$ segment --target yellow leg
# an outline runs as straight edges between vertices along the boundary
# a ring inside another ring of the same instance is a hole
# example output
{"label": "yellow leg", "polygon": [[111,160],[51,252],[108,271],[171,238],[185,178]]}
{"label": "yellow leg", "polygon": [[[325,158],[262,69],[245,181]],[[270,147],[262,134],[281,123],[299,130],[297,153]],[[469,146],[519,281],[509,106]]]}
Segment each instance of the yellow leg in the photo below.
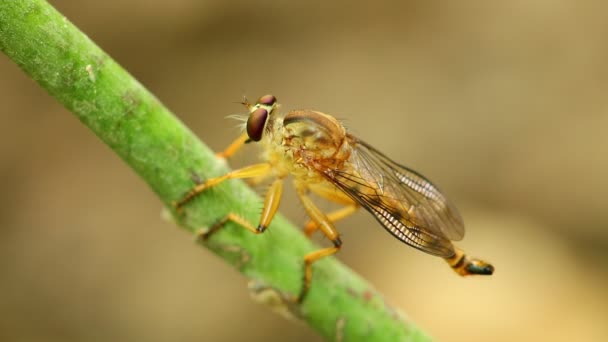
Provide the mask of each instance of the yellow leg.
{"label": "yellow leg", "polygon": [[210,228],[200,235],[203,240],[206,240],[212,234],[224,226],[229,221],[236,223],[251,232],[255,234],[263,233],[271,222],[278,209],[282,193],[282,187],[283,183],[282,179],[276,179],[273,183],[265,198],[263,211],[261,216],[260,223],[257,228],[253,226],[246,220],[234,213],[230,213],[216,223]]}
{"label": "yellow leg", "polygon": [[216,153],[216,157],[225,159],[229,158],[235,153],[246,143],[249,138],[247,134],[248,133],[243,133],[228,146],[224,151]]}
{"label": "yellow leg", "polygon": [[268,175],[266,175],[249,179],[246,180],[246,182],[249,186],[253,187],[258,186],[258,185],[263,183],[267,180],[270,175],[269,173]]}
{"label": "yellow leg", "polygon": [[223,218],[218,221],[210,227],[210,228],[199,234],[199,238],[202,240],[207,240],[210,236],[224,226],[227,222],[233,222],[239,225],[255,234],[262,233],[259,231],[243,218],[234,213],[229,213]]}
{"label": "yellow leg", "polygon": [[309,253],[304,258],[304,277],[302,289],[297,299],[300,303],[304,299],[310,287],[312,279],[312,264],[322,258],[336,253],[340,248],[342,244],[338,232],[325,214],[321,212],[321,210],[316,207],[308,195],[306,187],[304,185],[296,183],[296,189],[306,212],[328,239],[330,239],[334,246]]}
{"label": "yellow leg", "polygon": [[259,225],[257,229],[259,232],[263,232],[270,224],[276,213],[277,212],[282,194],[283,184],[283,180],[279,178],[274,181],[266,195]]}
{"label": "yellow leg", "polygon": [[337,231],[331,222],[325,214],[319,209],[316,206],[312,201],[306,192],[306,189],[300,187],[296,189],[304,208],[308,215],[311,219],[323,233],[324,235],[332,241],[335,239],[338,239],[339,235]]}
{"label": "yellow leg", "polygon": [[321,185],[313,185],[308,187],[311,191],[321,197],[333,202],[346,205],[350,205],[357,204],[343,192],[333,186]]}
{"label": "yellow leg", "polygon": [[[334,202],[348,206],[327,214],[327,218],[332,223],[345,218],[355,213],[359,206],[349,197],[334,187],[331,187],[323,185],[319,186],[318,185],[308,186],[308,189],[321,197],[333,202]],[[304,233],[309,237],[319,228],[315,222],[316,221],[311,220],[304,226]]]}
{"label": "yellow leg", "polygon": [[469,258],[463,251],[458,248],[454,247],[456,253],[451,257],[445,259],[445,260],[455,272],[462,276],[473,275],[491,275],[494,271],[494,267],[490,264],[482,260]]}
{"label": "yellow leg", "polygon": [[321,258],[335,254],[339,250],[341,246],[341,242],[339,238],[332,241],[334,243],[334,247],[325,248],[306,254],[304,258],[305,274],[302,288],[297,300],[301,303],[310,289],[312,278],[312,264]]}
{"label": "yellow leg", "polygon": [[251,178],[265,175],[270,173],[272,169],[272,165],[265,163],[248,166],[238,170],[234,170],[222,176],[209,179],[202,183],[195,186],[180,200],[173,204],[179,210],[182,206],[190,201],[199,194],[208,189],[219,184],[228,179],[247,178]]}
{"label": "yellow leg", "polygon": [[[340,220],[345,218],[353,214],[360,208],[356,205],[351,205],[342,208],[327,214],[326,216],[329,221],[333,223]],[[318,229],[318,225],[315,221],[311,220],[305,225],[304,232],[310,238],[314,232]]]}

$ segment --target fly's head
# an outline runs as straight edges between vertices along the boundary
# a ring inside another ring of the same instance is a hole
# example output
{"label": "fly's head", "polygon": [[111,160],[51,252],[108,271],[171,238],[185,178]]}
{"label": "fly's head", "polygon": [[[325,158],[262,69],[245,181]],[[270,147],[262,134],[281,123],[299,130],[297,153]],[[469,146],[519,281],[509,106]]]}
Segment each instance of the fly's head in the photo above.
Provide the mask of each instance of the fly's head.
{"label": "fly's head", "polygon": [[250,141],[257,142],[261,140],[265,132],[270,129],[269,125],[272,121],[272,117],[273,113],[279,106],[276,100],[276,97],[272,95],[264,95],[257,100],[255,104],[251,104],[247,102],[242,103],[249,109],[250,114],[246,124],[246,130]]}

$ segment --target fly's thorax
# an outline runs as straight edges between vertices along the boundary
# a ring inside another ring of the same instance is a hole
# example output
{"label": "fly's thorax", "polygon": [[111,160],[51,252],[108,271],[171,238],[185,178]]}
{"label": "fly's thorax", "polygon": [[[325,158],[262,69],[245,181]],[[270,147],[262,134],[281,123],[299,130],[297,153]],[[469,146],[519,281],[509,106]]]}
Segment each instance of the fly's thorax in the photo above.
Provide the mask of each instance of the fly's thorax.
{"label": "fly's thorax", "polygon": [[283,177],[289,174],[293,173],[292,167],[294,163],[294,160],[292,151],[284,146],[282,134],[282,118],[278,117],[272,120],[267,127],[267,129],[261,141],[261,159],[268,162],[273,165],[275,176]]}
{"label": "fly's thorax", "polygon": [[331,116],[318,111],[308,110],[296,110],[288,112],[283,121],[283,134],[284,144],[293,150],[300,157],[313,161],[322,162],[331,159],[345,159],[349,157],[344,152],[346,140],[346,130],[338,120]]}

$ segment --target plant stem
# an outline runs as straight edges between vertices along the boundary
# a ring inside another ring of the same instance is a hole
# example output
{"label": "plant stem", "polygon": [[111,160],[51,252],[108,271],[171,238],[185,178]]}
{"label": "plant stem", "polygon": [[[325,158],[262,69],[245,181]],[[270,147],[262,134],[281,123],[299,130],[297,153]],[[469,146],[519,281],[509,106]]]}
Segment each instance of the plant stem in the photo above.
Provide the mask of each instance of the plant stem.
{"label": "plant stem", "polygon": [[[29,75],[75,115],[144,179],[172,213],[177,224],[196,234],[201,227],[208,227],[229,212],[234,211],[252,222],[259,220],[258,213],[250,208],[259,208],[260,198],[240,181],[227,182],[209,191],[187,205],[182,213],[175,212],[170,203],[180,198],[192,185],[192,174],[195,170],[203,178],[226,173],[227,167],[151,94],[138,82],[49,4],[42,0],[0,1],[0,49]],[[237,268],[252,281],[252,291],[258,294],[258,299],[271,298],[260,294],[276,295],[278,299],[272,306],[285,309],[305,320],[325,338],[347,341],[428,341],[428,337],[386,304],[381,295],[362,279],[332,257],[314,264],[313,286],[302,304],[296,304],[287,299],[299,292],[303,275],[303,255],[315,248],[303,234],[279,215],[269,228],[273,233],[257,236],[230,224],[202,244]]]}

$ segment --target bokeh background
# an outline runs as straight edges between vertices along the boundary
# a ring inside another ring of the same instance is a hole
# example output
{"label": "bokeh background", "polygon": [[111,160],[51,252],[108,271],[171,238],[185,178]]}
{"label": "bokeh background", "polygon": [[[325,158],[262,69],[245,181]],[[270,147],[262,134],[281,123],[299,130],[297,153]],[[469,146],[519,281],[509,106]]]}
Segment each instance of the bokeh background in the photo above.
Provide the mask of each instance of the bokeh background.
{"label": "bokeh background", "polygon": [[[244,94],[254,99],[265,93],[275,93],[285,108],[315,108],[342,118],[351,130],[397,160],[422,172],[440,185],[460,209],[467,224],[467,236],[460,246],[493,262],[497,270],[493,278],[458,278],[440,260],[408,248],[385,233],[369,214],[362,213],[339,224],[345,245],[338,257],[360,273],[438,341],[608,341],[608,212],[605,207],[608,190],[608,38],[607,3],[600,1],[368,1],[245,1],[53,0],[54,5],[151,90],[214,149],[224,148],[238,133],[226,116],[243,110],[237,103]],[[85,127],[2,55],[0,61],[0,341],[212,341],[269,340],[320,341],[306,325],[287,322],[249,299],[244,278],[207,251],[196,246],[189,235],[160,219],[161,204],[145,184]],[[288,196],[281,210],[296,222],[306,222],[295,196]],[[243,166],[252,150],[236,157],[232,164]]]}

